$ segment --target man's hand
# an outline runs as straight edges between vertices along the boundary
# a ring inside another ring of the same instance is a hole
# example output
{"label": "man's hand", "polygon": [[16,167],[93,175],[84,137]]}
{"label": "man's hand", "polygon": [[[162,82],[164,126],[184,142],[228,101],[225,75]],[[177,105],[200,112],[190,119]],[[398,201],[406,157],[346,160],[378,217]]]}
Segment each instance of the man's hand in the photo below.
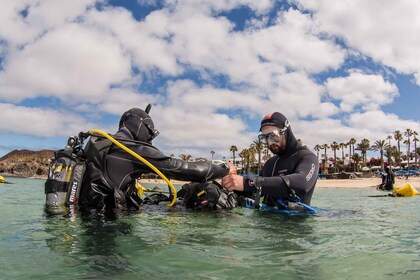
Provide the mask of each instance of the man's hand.
{"label": "man's hand", "polygon": [[237,170],[235,165],[233,163],[229,162],[225,163],[227,164],[230,170],[229,174],[237,174]]}
{"label": "man's hand", "polygon": [[[243,182],[243,177],[236,174],[236,168],[234,168],[233,164],[229,165],[229,162],[228,164],[231,169],[230,173],[222,178],[222,185],[226,190],[231,191],[237,190],[238,191],[243,191],[244,187]],[[233,169],[232,167],[233,165]]]}

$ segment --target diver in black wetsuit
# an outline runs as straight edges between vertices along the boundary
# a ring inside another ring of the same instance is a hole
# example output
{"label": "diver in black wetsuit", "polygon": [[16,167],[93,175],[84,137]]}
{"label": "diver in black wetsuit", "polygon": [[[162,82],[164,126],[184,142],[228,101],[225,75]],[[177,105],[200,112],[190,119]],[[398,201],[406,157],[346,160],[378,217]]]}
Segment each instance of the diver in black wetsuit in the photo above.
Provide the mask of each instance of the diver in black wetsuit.
{"label": "diver in black wetsuit", "polygon": [[376,188],[379,190],[393,191],[393,186],[395,182],[395,176],[391,169],[387,166],[385,168],[385,173],[382,174],[382,183]]}
{"label": "diver in black wetsuit", "polygon": [[226,175],[222,180],[223,187],[230,191],[235,191],[239,194],[244,196],[257,198],[258,201],[260,196],[264,196],[264,203],[269,206],[278,207],[277,201],[279,198],[285,201],[299,201],[309,206],[318,176],[319,166],[318,160],[314,153],[299,144],[296,139],[285,116],[277,112],[266,114],[261,123],[259,139],[266,144],[274,156],[267,161],[264,166],[260,175],[252,178],[246,178],[238,175],[230,174]]}
{"label": "diver in black wetsuit", "polygon": [[[112,209],[124,209],[131,208],[138,209],[141,203],[136,193],[135,180],[145,173],[153,172],[150,168],[103,137],[92,137],[85,149],[87,166],[79,201],[79,207],[90,209],[103,209],[104,207]],[[206,162],[189,162],[168,157],[152,145],[152,141],[159,133],[154,127],[153,121],[149,115],[150,105],[144,110],[133,108],[122,115],[119,125],[119,129],[114,138],[144,158],[170,179],[198,182],[205,182],[221,178],[229,172],[229,167],[225,165],[217,165]]]}

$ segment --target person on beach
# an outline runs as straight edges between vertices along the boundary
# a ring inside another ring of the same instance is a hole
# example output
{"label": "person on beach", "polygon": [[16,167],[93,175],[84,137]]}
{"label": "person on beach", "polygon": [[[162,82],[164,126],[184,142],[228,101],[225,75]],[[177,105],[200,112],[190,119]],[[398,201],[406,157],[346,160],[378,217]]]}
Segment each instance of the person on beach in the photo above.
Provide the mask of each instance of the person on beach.
{"label": "person on beach", "polygon": [[[313,194],[318,176],[319,167],[319,163],[316,155],[305,147],[299,144],[293,133],[288,120],[284,115],[278,112],[267,113],[261,121],[259,140],[268,146],[274,156],[265,163],[261,172],[258,176],[249,178],[243,177],[232,172],[222,178],[222,186],[229,191],[234,191],[241,196],[254,199],[254,206],[258,208],[260,195],[264,197],[263,204],[273,207],[286,207],[294,202],[299,202],[309,205]],[[285,204],[279,205],[280,198]]]}
{"label": "person on beach", "polygon": [[385,168],[385,172],[382,173],[382,183],[376,187],[379,190],[391,191],[393,190],[393,186],[395,183],[395,176],[391,169],[387,165]]}

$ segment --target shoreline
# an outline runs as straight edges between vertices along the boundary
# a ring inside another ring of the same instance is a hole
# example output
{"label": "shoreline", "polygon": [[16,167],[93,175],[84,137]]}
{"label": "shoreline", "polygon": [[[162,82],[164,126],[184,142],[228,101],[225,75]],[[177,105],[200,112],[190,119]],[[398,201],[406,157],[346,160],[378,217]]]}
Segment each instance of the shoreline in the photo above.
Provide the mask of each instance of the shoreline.
{"label": "shoreline", "polygon": [[[319,179],[316,184],[316,188],[327,188],[350,189],[375,189],[377,185],[381,184],[381,178],[374,177],[370,178],[366,178],[344,179]],[[404,178],[395,178],[395,187],[401,187],[409,183],[416,189],[420,190],[420,177],[411,177],[407,180]],[[140,184],[146,183],[147,184],[167,184],[161,179],[139,179]],[[170,180],[172,184],[178,185],[182,185],[189,182],[173,180]]]}
{"label": "shoreline", "polygon": [[[373,189],[381,183],[381,178],[377,177],[372,177],[370,178],[341,179],[318,179],[316,184],[316,188],[326,188],[349,189]],[[407,181],[405,178],[395,178],[395,182],[394,187],[400,187],[405,185],[408,183],[418,190],[420,190],[420,177],[409,177]],[[166,182],[162,179],[139,179],[140,184],[151,184],[166,185]],[[45,176],[36,176],[28,177],[10,176],[7,174],[0,174],[5,177],[15,178],[19,178],[38,179],[46,180],[48,178]],[[190,182],[188,181],[169,180],[173,185],[182,185]]]}

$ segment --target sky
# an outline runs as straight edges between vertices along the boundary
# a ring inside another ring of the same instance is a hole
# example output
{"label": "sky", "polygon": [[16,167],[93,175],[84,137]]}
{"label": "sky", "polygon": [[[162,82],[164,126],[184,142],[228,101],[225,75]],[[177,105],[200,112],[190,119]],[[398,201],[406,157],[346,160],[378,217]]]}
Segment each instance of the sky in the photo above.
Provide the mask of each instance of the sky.
{"label": "sky", "polygon": [[279,111],[288,118],[295,136],[312,149],[317,144],[345,143],[354,137],[359,143],[364,137],[371,141],[384,140],[396,130],[404,131],[408,128],[420,133],[420,51],[420,2],[416,0],[350,0],[346,1],[326,0],[309,1],[299,0],[282,1],[262,0],[124,0],[120,1],[84,0],[1,0],[0,5],[0,134],[0,157],[15,149],[63,149],[68,137],[94,128],[115,134],[121,114],[133,107],[143,108],[152,103],[150,115],[161,134],[152,143],[168,155],[190,154],[194,158],[211,158],[211,150],[216,160],[231,156],[230,147],[235,144],[240,151],[257,139],[260,120],[269,112]]}

